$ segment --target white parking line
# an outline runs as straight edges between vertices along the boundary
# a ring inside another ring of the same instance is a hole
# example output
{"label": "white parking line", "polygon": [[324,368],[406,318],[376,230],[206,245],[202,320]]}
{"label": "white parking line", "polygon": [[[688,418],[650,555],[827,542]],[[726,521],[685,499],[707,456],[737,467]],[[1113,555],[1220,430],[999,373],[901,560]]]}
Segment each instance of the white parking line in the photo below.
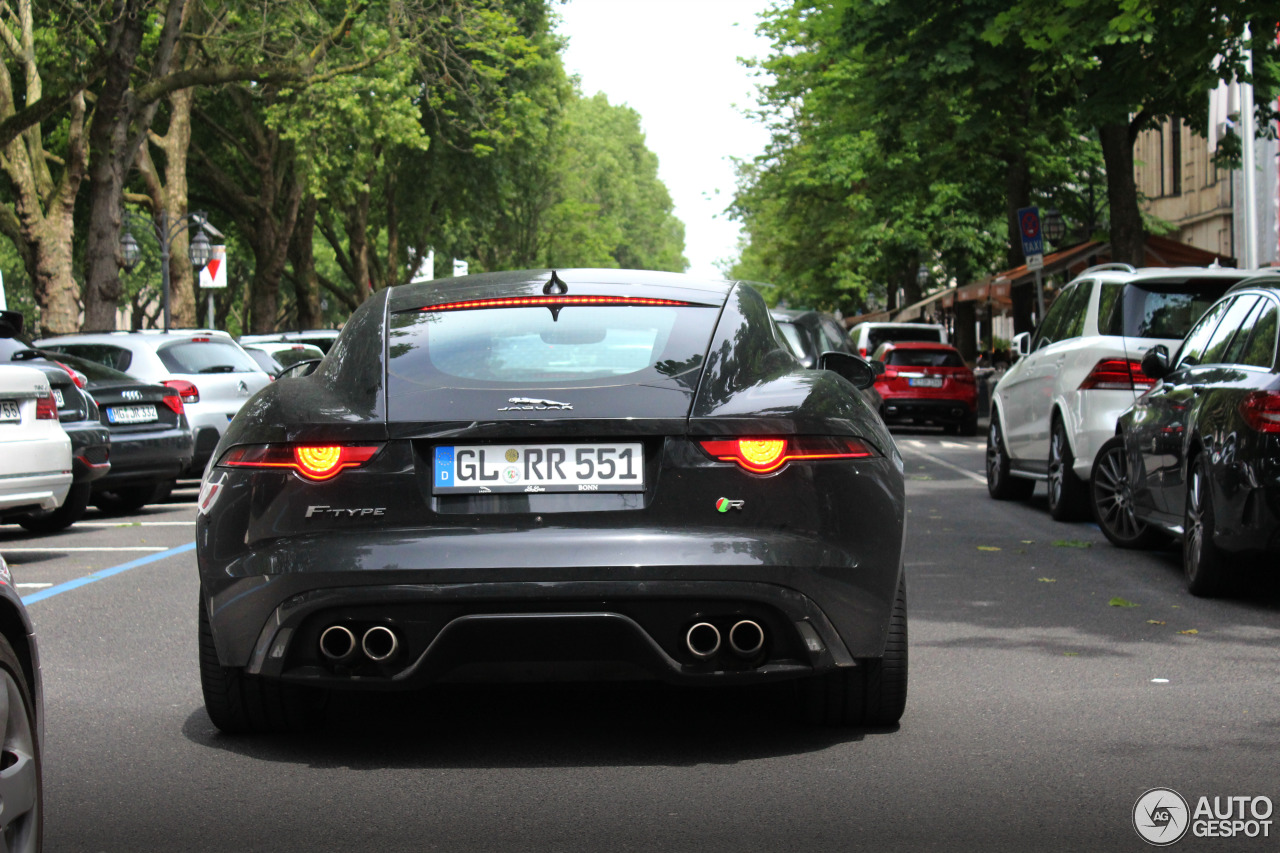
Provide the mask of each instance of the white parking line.
{"label": "white parking line", "polygon": [[0,553],[51,553],[74,552],[155,552],[169,550],[168,546],[101,547],[60,547],[54,546],[42,548],[34,547],[16,547],[0,546]]}
{"label": "white parking line", "polygon": [[42,589],[52,587],[53,583],[26,582],[24,583],[16,583],[14,587],[21,589]]}
{"label": "white parking line", "polygon": [[910,452],[914,455],[922,457],[936,464],[960,474],[979,483],[986,484],[986,478],[984,474],[979,474],[951,463],[933,455],[917,449],[913,448]]}

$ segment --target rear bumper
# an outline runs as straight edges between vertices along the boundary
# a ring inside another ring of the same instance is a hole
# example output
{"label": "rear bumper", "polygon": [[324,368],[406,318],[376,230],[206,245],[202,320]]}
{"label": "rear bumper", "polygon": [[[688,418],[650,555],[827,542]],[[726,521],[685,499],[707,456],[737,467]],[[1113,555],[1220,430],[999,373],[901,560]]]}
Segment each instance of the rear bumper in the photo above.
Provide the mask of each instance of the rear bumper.
{"label": "rear bumper", "polygon": [[71,467],[70,441],[61,427],[54,424],[56,432],[51,428],[47,438],[7,443],[0,457],[0,515],[21,514],[36,510],[54,510],[63,503],[70,488],[73,478]]}
{"label": "rear bumper", "polygon": [[924,420],[940,422],[959,422],[976,414],[976,401],[963,398],[943,399],[891,396],[883,398],[882,411],[885,422],[892,422],[906,420]]}
{"label": "rear bumper", "polygon": [[112,449],[111,471],[94,485],[98,488],[108,489],[133,483],[156,482],[175,479],[192,464],[192,437],[190,431],[182,426],[155,432],[117,433]]}

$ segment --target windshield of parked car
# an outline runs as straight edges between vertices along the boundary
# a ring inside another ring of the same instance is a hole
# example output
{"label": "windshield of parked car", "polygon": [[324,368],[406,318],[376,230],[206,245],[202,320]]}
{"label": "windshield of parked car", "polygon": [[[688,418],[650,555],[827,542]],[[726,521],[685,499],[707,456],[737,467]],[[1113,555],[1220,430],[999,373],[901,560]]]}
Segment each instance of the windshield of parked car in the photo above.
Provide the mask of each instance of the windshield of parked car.
{"label": "windshield of parked car", "polygon": [[904,367],[947,367],[951,368],[964,367],[964,362],[956,351],[924,349],[894,349],[886,354],[886,364],[891,366]]}
{"label": "windshield of parked car", "polygon": [[1104,284],[1099,304],[1099,330],[1101,334],[1143,338],[1182,339],[1201,316],[1235,281],[1223,278],[1203,278],[1171,281],[1150,281]]}

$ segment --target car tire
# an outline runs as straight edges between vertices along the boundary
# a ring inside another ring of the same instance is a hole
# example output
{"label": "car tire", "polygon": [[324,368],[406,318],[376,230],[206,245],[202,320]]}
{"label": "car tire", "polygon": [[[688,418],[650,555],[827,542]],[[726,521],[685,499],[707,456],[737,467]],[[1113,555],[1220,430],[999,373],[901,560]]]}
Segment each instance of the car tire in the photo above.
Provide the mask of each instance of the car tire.
{"label": "car tire", "polygon": [[1087,499],[1085,483],[1073,471],[1074,459],[1066,429],[1061,417],[1055,416],[1051,430],[1048,464],[1048,503],[1051,516],[1057,521],[1074,521],[1083,517]]}
{"label": "car tire", "polygon": [[957,431],[958,435],[966,437],[972,437],[977,435],[978,429],[978,419],[976,414],[970,414],[963,419],[957,426]]}
{"label": "car tire", "polygon": [[200,680],[207,714],[217,728],[227,734],[249,734],[302,731],[314,728],[322,719],[327,695],[323,690],[305,688],[275,680],[246,674],[241,667],[223,667],[219,662],[202,593],[199,607],[198,638]]}
{"label": "car tire", "polygon": [[94,494],[92,500],[95,506],[104,513],[114,515],[124,514],[135,511],[149,504],[161,502],[166,499],[173,486],[171,480],[166,482],[123,487],[100,491]]}
{"label": "car tire", "polygon": [[43,828],[42,746],[39,742],[37,716],[32,687],[25,671],[7,638],[0,636],[0,686],[7,698],[0,755],[0,766],[4,780],[3,837],[8,851],[37,851],[41,849]]}
{"label": "car tire", "polygon": [[72,485],[62,505],[54,510],[26,515],[19,518],[18,522],[24,529],[36,533],[46,534],[59,532],[70,526],[83,517],[89,504],[92,488],[91,483],[86,482]]}
{"label": "car tire", "polygon": [[1215,520],[1206,454],[1200,453],[1191,462],[1188,471],[1183,544],[1183,563],[1188,591],[1197,596],[1210,597],[1221,594],[1226,588],[1230,575],[1224,552],[1212,541]]}
{"label": "car tire", "polygon": [[857,667],[841,669],[803,680],[800,684],[800,706],[803,716],[808,722],[821,725],[852,726],[890,726],[898,724],[905,710],[909,668],[907,614],[905,582],[900,580],[889,624],[885,651],[883,657],[858,660]]}
{"label": "car tire", "polygon": [[1016,478],[1011,475],[1011,462],[1005,446],[1001,425],[995,410],[993,409],[987,434],[986,467],[987,483],[990,496],[997,500],[1024,500],[1031,497],[1036,483],[1032,480]]}
{"label": "car tire", "polygon": [[1101,530],[1110,542],[1120,548],[1138,549],[1152,547],[1163,538],[1158,530],[1138,519],[1134,511],[1132,484],[1123,436],[1115,436],[1102,445],[1095,460],[1090,479],[1090,504],[1093,515]]}

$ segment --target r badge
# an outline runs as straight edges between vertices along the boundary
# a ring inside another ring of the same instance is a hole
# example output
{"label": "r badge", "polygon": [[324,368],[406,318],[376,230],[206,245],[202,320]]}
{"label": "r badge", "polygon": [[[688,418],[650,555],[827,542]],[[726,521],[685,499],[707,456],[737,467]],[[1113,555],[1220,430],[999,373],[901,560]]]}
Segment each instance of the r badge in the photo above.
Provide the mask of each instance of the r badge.
{"label": "r badge", "polygon": [[717,512],[724,513],[733,510],[742,510],[745,502],[742,500],[731,500],[722,497],[717,500],[716,505]]}

